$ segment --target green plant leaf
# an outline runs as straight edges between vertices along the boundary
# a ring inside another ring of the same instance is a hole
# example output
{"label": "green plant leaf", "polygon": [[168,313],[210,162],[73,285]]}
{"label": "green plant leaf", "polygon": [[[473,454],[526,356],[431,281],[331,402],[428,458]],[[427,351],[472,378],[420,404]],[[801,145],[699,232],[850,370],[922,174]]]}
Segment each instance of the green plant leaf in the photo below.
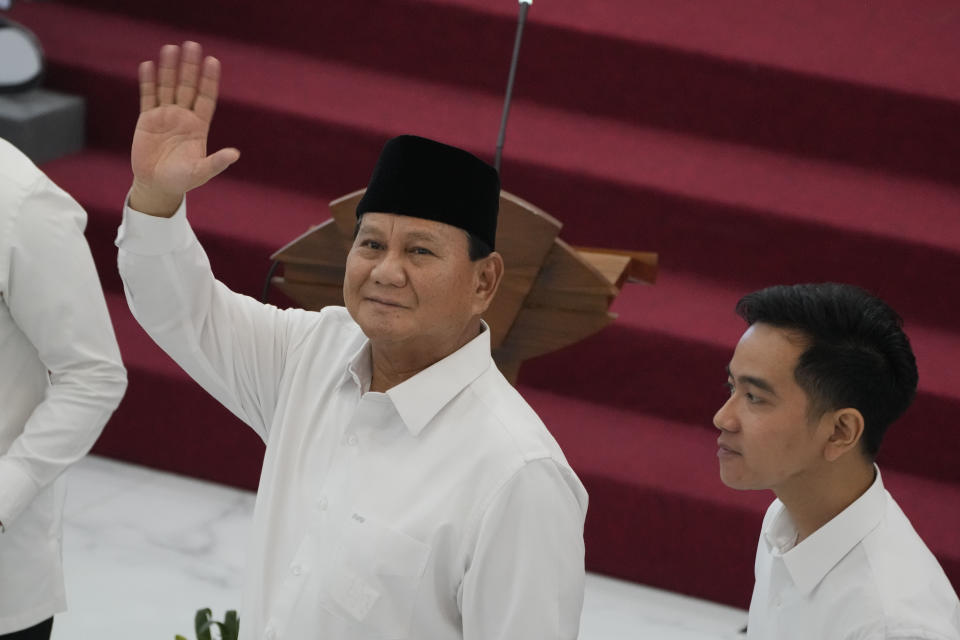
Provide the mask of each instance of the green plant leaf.
{"label": "green plant leaf", "polygon": [[[239,618],[236,610],[227,610],[224,621],[220,622],[213,619],[212,610],[208,608],[197,610],[195,617],[195,629],[197,640],[213,640],[211,632],[211,628],[216,626],[219,632],[220,640],[238,640],[239,632]],[[178,634],[174,640],[186,640],[188,639]]]}
{"label": "green plant leaf", "polygon": [[223,635],[221,640],[237,640],[239,635],[239,620],[237,612],[234,610],[229,610],[226,613],[223,625],[222,625],[221,630]]}
{"label": "green plant leaf", "polygon": [[195,629],[197,637],[197,640],[213,640],[209,629],[212,623],[212,617],[213,615],[211,609],[205,608],[197,611],[195,618]]}

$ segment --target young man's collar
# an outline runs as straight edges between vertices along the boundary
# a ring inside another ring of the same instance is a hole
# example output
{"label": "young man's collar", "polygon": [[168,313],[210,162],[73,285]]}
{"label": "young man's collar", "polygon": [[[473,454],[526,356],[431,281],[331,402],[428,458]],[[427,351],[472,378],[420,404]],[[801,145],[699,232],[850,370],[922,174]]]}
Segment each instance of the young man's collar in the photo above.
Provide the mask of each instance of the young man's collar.
{"label": "young man's collar", "polygon": [[804,594],[809,594],[839,562],[879,524],[885,511],[886,495],[879,469],[874,465],[875,479],[867,491],[839,514],[796,546],[792,546],[798,534],[792,520],[781,503],[779,512],[763,532],[763,538],[771,554],[781,556],[797,588]]}

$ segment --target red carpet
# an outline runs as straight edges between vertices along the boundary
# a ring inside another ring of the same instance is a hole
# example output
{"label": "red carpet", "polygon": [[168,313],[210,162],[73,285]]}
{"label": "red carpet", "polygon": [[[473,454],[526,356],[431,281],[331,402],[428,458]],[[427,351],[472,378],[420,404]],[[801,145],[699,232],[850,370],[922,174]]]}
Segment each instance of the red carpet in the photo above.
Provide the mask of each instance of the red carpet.
{"label": "red carpet", "polygon": [[[827,280],[858,283],[883,296],[904,314],[918,357],[921,379],[917,402],[888,435],[881,457],[887,483],[958,587],[960,578],[960,316],[960,170],[956,158],[960,143],[960,8],[946,0],[858,3],[720,0],[714,3],[553,0],[533,5],[524,44],[504,163],[504,187],[563,220],[568,243],[660,251],[663,273],[656,286],[629,286],[615,305],[619,320],[582,344],[526,364],[520,388],[556,435],[591,493],[586,542],[590,569],[740,606],[749,601],[756,536],[769,493],[734,493],[719,483],[711,416],[724,397],[724,366],[743,327],[731,310],[740,294],[767,284]],[[18,5],[11,15],[37,32],[49,57],[48,85],[88,98],[88,150],[44,168],[89,209],[87,234],[102,275],[130,373],[129,394],[97,445],[98,453],[250,488],[256,487],[262,446],[253,434],[188,380],[136,327],[122,298],[112,242],[130,175],[127,153],[137,109],[136,65],[166,42],[196,39],[224,63],[224,85],[213,131],[213,146],[236,145],[244,153],[235,167],[190,197],[191,216],[219,277],[238,291],[258,295],[272,252],[325,216],[328,200],[364,185],[383,141],[404,131],[432,136],[492,158],[515,23],[516,3],[481,0],[379,0],[265,4],[252,0],[146,3],[90,0],[82,8],[51,2]]]}

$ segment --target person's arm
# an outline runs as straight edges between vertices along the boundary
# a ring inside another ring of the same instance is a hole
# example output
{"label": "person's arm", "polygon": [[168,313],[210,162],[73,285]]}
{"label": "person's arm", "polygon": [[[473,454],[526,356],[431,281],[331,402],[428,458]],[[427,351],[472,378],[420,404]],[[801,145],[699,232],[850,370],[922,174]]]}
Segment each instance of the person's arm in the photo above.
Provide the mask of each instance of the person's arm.
{"label": "person's arm", "polygon": [[42,402],[31,412],[23,431],[0,458],[0,522],[8,527],[41,490],[55,480],[59,474],[87,453],[126,391],[126,376],[96,270],[83,233],[87,218],[79,205],[45,177],[41,177],[16,209],[10,237],[3,239],[9,250],[9,277],[3,298],[15,323],[36,349],[40,360],[49,372],[50,385]]}
{"label": "person's arm", "polygon": [[185,194],[224,170],[240,155],[232,148],[206,156],[207,133],[215,109],[221,68],[214,57],[203,58],[199,44],[187,42],[181,48],[167,44],[161,51],[158,70],[151,61],[139,65],[141,110],[130,154],[134,177],[117,239],[119,268],[131,312],[152,339],[207,391],[266,439],[291,333],[304,312],[279,310],[233,292],[215,279],[208,261],[187,220]]}
{"label": "person's arm", "polygon": [[504,640],[520,638],[527,640],[569,640],[578,637],[585,582],[583,528],[587,497],[573,473],[547,459],[527,463],[497,493],[480,522],[471,560],[459,593],[463,625],[463,640]]}
{"label": "person's arm", "polygon": [[119,272],[123,281],[128,305],[134,317],[151,338],[193,379],[224,406],[266,439],[276,400],[277,389],[287,359],[287,348],[295,339],[294,335],[304,315],[302,310],[283,311],[232,291],[214,277],[208,259],[187,220],[185,201],[171,218],[149,216],[126,207],[117,239]]}

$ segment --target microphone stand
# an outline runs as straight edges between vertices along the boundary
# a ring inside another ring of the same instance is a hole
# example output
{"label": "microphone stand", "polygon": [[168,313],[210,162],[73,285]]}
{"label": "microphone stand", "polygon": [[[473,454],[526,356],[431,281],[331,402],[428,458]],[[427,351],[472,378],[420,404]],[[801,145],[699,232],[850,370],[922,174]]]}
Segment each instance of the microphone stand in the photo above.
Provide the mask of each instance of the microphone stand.
{"label": "microphone stand", "polygon": [[496,149],[494,164],[495,169],[500,172],[502,157],[502,151],[505,143],[506,129],[511,102],[522,37],[528,12],[533,0],[519,0],[520,10],[513,53],[509,73],[504,104]]}

